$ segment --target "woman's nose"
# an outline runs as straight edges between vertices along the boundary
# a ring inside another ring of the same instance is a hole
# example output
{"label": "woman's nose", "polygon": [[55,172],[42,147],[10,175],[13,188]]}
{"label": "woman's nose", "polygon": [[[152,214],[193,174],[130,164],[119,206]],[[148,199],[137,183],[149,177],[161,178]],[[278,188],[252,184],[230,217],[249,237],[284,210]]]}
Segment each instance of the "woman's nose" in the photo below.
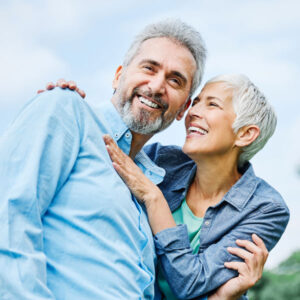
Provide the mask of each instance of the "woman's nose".
{"label": "woman's nose", "polygon": [[192,106],[191,107],[188,112],[188,115],[191,117],[196,117],[201,118],[203,117],[204,109],[204,104],[203,106],[201,102],[199,102],[197,103]]}

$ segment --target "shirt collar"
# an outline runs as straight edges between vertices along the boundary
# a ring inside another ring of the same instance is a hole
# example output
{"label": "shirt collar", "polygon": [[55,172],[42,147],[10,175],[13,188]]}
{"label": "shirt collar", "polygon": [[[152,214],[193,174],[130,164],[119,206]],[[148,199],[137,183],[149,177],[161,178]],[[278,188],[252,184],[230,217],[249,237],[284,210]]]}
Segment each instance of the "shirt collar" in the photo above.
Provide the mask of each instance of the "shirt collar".
{"label": "shirt collar", "polygon": [[241,177],[232,187],[225,195],[223,199],[238,209],[239,211],[243,209],[246,204],[253,194],[257,187],[259,180],[256,176],[253,169],[252,165],[248,162],[242,170],[243,174]]}
{"label": "shirt collar", "polygon": [[[127,126],[111,101],[100,103],[99,108],[109,126],[111,130],[111,134],[113,138],[121,149],[128,155],[131,147],[132,135],[129,128]],[[136,164],[140,167],[147,177],[151,180],[156,184],[162,182],[165,175],[165,170],[162,168],[157,166],[148,156],[142,149],[136,156],[135,159]]]}
{"label": "shirt collar", "polygon": [[117,143],[121,137],[129,130],[127,126],[123,121],[119,113],[114,106],[111,101],[106,101],[108,102],[102,102],[99,106],[102,112],[102,114],[106,120],[107,123],[110,124],[110,128],[112,132],[112,137]]}
{"label": "shirt collar", "polygon": [[185,190],[185,193],[183,194],[186,194],[188,189],[190,185],[194,179],[196,172],[197,168],[196,164],[192,161],[191,161],[187,163],[184,168],[182,168],[181,172],[177,172],[179,173],[173,175],[174,184],[172,188],[172,190],[176,191]]}
{"label": "shirt collar", "polygon": [[[258,179],[255,174],[252,165],[248,162],[245,166],[241,171],[243,174],[239,180],[232,186],[230,190],[226,193],[221,202],[220,202],[215,206],[218,206],[224,201],[228,202],[240,211],[246,204],[253,194],[256,189],[258,183]],[[173,176],[174,183],[171,190],[176,191],[183,191],[183,196],[185,197],[187,193],[189,187],[195,176],[197,167],[195,163],[191,161],[185,169],[178,173],[178,179],[175,173],[174,178]]]}

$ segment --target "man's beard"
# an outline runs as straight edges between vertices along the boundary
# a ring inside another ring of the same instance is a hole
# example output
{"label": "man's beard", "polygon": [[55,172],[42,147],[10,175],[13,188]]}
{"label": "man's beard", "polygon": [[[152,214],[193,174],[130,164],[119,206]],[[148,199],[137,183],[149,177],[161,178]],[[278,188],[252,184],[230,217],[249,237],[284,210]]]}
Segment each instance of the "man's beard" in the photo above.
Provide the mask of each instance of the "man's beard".
{"label": "man's beard", "polygon": [[[123,101],[121,93],[117,96],[117,108],[124,122],[130,130],[134,132],[146,135],[151,135],[159,132],[163,130],[169,126],[175,118],[177,114],[168,118],[166,118],[164,114],[168,108],[168,104],[163,100],[159,94],[154,94],[150,92],[142,92],[139,88],[135,88],[132,93],[129,99]],[[133,113],[132,108],[132,103],[135,96],[144,95],[155,100],[163,108],[160,108],[162,112],[160,116],[159,116],[154,120],[151,119],[151,112],[146,110],[141,109],[135,114]]]}

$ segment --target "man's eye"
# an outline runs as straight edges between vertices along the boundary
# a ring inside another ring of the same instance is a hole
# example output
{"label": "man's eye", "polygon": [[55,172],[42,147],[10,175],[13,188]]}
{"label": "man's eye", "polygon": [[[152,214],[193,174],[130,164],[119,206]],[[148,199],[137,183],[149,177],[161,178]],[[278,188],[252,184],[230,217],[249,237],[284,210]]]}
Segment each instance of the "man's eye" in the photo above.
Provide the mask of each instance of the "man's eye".
{"label": "man's eye", "polygon": [[143,68],[150,71],[153,71],[153,67],[149,65],[144,65]]}
{"label": "man's eye", "polygon": [[169,79],[172,84],[178,86],[180,86],[180,80],[179,80],[176,78],[171,78]]}

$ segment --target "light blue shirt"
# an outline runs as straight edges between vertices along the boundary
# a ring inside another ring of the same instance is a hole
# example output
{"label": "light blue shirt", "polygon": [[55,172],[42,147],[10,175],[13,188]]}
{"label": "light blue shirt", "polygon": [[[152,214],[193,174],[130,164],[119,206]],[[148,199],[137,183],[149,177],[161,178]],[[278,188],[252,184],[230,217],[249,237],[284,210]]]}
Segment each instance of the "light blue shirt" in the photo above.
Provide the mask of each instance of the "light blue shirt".
{"label": "light blue shirt", "polygon": [[[151,232],[144,210],[132,197],[128,189],[113,168],[102,138],[103,133],[110,134],[125,153],[129,153],[132,136],[115,109],[109,101],[98,109],[92,109],[75,93],[57,88],[53,91],[44,93],[31,100],[2,138],[0,145],[0,299],[56,299],[60,300],[113,299],[154,299],[155,250]],[[136,162],[146,175],[157,185],[163,180],[164,170],[156,166],[142,150],[136,157]]]}

